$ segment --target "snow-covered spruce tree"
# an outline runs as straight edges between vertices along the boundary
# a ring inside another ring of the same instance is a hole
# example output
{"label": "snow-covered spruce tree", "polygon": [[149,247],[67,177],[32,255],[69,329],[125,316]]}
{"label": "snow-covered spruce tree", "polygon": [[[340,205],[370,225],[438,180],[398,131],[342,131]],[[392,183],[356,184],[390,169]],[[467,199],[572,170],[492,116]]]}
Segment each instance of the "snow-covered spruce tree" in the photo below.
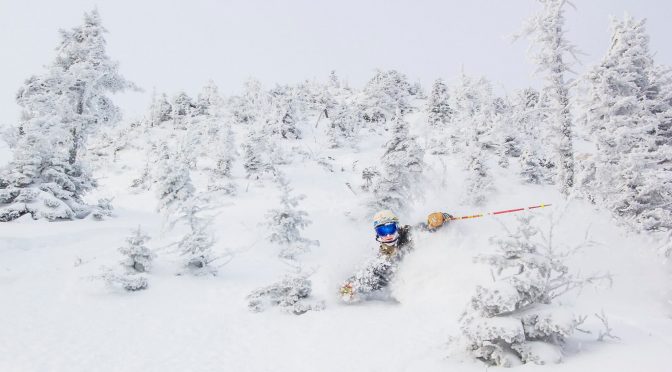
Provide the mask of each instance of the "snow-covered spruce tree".
{"label": "snow-covered spruce tree", "polygon": [[311,246],[319,245],[319,241],[314,241],[304,238],[300,232],[312,222],[307,218],[308,214],[305,211],[298,209],[299,202],[306,196],[302,195],[292,195],[292,190],[287,179],[282,173],[277,173],[275,180],[281,192],[280,199],[280,207],[276,209],[270,209],[266,215],[268,222],[264,225],[270,227],[269,241],[280,246],[279,257],[286,260],[296,261],[297,257],[302,254],[310,251]]}
{"label": "snow-covered spruce tree", "polygon": [[227,122],[222,124],[217,135],[217,141],[212,144],[215,146],[214,156],[215,166],[211,174],[208,188],[212,191],[217,190],[223,191],[227,194],[231,194],[235,193],[235,184],[231,182],[231,173],[234,162],[238,154],[235,147],[235,137],[230,123]]}
{"label": "snow-covered spruce tree", "polygon": [[467,172],[466,187],[464,192],[463,199],[467,204],[475,206],[482,206],[486,201],[488,196],[494,189],[494,181],[487,163],[487,156],[476,139],[469,146],[467,158]]}
{"label": "snow-covered spruce tree", "polygon": [[409,134],[408,124],[399,110],[392,121],[392,138],[387,142],[384,154],[381,159],[382,169],[380,176],[376,178],[372,188],[372,200],[368,203],[372,210],[390,209],[396,211],[401,211],[407,207],[414,196],[412,191],[415,184],[419,179],[425,166],[424,161],[424,149],[417,144],[415,136]]}
{"label": "snow-covered spruce tree", "polygon": [[191,98],[184,92],[179,92],[171,99],[173,127],[177,129],[186,129],[190,126],[192,119],[196,112],[196,105]]}
{"label": "snow-covered spruce tree", "polygon": [[295,272],[287,275],[279,281],[268,286],[255,290],[247,296],[248,306],[251,311],[260,312],[271,306],[278,306],[284,311],[299,315],[311,310],[321,310],[325,307],[323,302],[309,300],[313,284],[306,274],[302,273],[302,269],[298,260],[299,256],[310,251],[310,247],[319,245],[319,241],[312,241],[302,237],[301,232],[310,222],[307,218],[307,213],[297,208],[300,200],[304,199],[303,195],[294,196],[288,180],[282,173],[277,173],[275,180],[280,189],[280,207],[269,211],[266,215],[268,222],[264,225],[270,227],[269,241],[276,244],[280,247],[279,257],[286,263],[290,265]]}
{"label": "snow-covered spruce tree", "polygon": [[150,105],[149,112],[149,116],[147,119],[147,126],[154,127],[159,125],[167,121],[171,120],[172,116],[172,106],[169,101],[167,95],[164,93],[160,95],[154,93],[152,97],[152,101]]}
{"label": "snow-covered spruce tree", "polygon": [[184,258],[184,268],[194,275],[217,274],[217,267],[213,265],[214,261],[222,258],[214,254],[212,248],[215,244],[216,240],[210,228],[213,219],[209,217],[204,217],[200,215],[204,208],[204,201],[196,197],[192,197],[181,205],[181,219],[188,222],[190,230],[178,243],[178,250]]}
{"label": "snow-covered spruce tree", "polygon": [[17,103],[23,108],[19,131],[21,137],[16,144],[14,160],[0,180],[0,219],[8,221],[29,213],[35,218],[62,219],[80,218],[88,215],[88,209],[81,199],[83,194],[95,186],[88,168],[81,164],[80,154],[86,143],[87,137],[104,125],[112,125],[120,120],[120,111],[107,95],[135,87],[118,73],[118,64],[107,56],[105,49],[104,29],[101,24],[99,15],[96,10],[84,14],[84,24],[69,31],[62,30],[56,58],[45,74],[30,77],[17,94]]}
{"label": "snow-covered spruce tree", "polygon": [[246,172],[248,179],[258,179],[266,175],[275,173],[275,167],[270,156],[269,147],[272,145],[264,131],[251,124],[246,138],[241,145],[242,150],[243,166]]}
{"label": "snow-covered spruce tree", "polygon": [[237,96],[231,97],[228,105],[237,123],[248,124],[257,122],[264,115],[270,105],[270,97],[262,88],[261,83],[255,79],[250,79],[245,82],[242,96]]}
{"label": "snow-covered spruce tree", "polygon": [[195,190],[192,184],[189,167],[181,156],[164,142],[159,146],[160,157],[154,178],[156,185],[156,194],[158,198],[158,205],[157,210],[164,211],[169,214],[182,203],[191,198],[194,194]]}
{"label": "snow-covered spruce tree", "polygon": [[538,65],[537,71],[544,74],[546,82],[544,89],[549,99],[549,129],[554,134],[548,138],[554,139],[555,154],[557,167],[557,182],[563,194],[568,195],[574,185],[574,159],[572,117],[570,109],[569,90],[569,83],[565,76],[571,69],[567,55],[576,60],[577,48],[566,39],[564,9],[566,5],[572,5],[568,0],[538,0],[544,8],[527,20],[522,35],[529,37],[532,42],[531,48],[533,61]]}
{"label": "snow-covered spruce tree", "polygon": [[282,310],[297,315],[303,314],[311,310],[316,311],[323,310],[325,306],[323,301],[308,301],[312,291],[312,282],[304,276],[296,275],[288,275],[281,280],[268,286],[255,290],[247,296],[249,311],[257,312],[261,312],[272,306],[277,306]]}
{"label": "snow-covered spruce tree", "polygon": [[521,170],[521,176],[525,182],[539,184],[552,184],[554,180],[555,166],[553,159],[553,153],[543,145],[549,142],[549,131],[545,130],[545,125],[548,121],[548,110],[546,97],[530,87],[519,92],[515,96],[512,111],[513,127],[517,129],[519,135],[521,152],[519,159]]}
{"label": "snow-covered spruce tree", "polygon": [[194,115],[208,115],[215,116],[216,112],[215,112],[219,107],[223,105],[223,98],[220,96],[218,88],[214,81],[210,80],[207,83],[197,95],[197,99],[195,103]]}
{"label": "snow-covered spruce tree", "polygon": [[410,111],[411,107],[409,102],[410,92],[410,85],[406,76],[395,70],[382,71],[378,70],[364,88],[363,95],[359,104],[360,108],[359,110],[363,115],[363,119],[368,122],[385,122],[395,117],[398,110],[403,114]]}
{"label": "snow-covered spruce tree", "polygon": [[[57,99],[59,105],[67,103],[67,108],[61,107],[58,115],[70,136],[68,145],[69,163],[74,165],[77,160],[80,151],[85,145],[87,136],[102,125],[112,125],[121,119],[120,110],[107,95],[120,92],[130,88],[137,89],[134,85],[125,79],[118,71],[118,63],[110,59],[105,50],[106,44],[104,33],[108,32],[103,28],[97,9],[84,14],[84,24],[69,31],[62,30],[56,59],[49,68],[48,79],[60,80],[59,91],[52,91],[49,95],[64,95]],[[21,106],[30,111],[36,99],[49,97],[33,97],[33,90],[26,86],[19,91],[16,98]]]}
{"label": "snow-covered spruce tree", "polygon": [[155,255],[145,244],[150,238],[139,228],[133,231],[132,235],[126,238],[126,245],[119,248],[124,257],[120,263],[123,268],[123,272],[119,272],[110,268],[105,268],[101,278],[111,286],[120,287],[128,291],[136,291],[148,288],[148,278],[143,274],[149,271]]}
{"label": "snow-covered spruce tree", "polygon": [[495,117],[491,84],[484,78],[475,79],[463,74],[451,93],[452,122],[449,128],[445,127],[443,146],[450,146],[452,152],[461,154],[467,174],[467,179],[462,200],[471,205],[480,205],[485,202],[487,194],[493,190],[493,181],[488,167],[488,163],[491,156],[489,151],[497,148],[496,137],[493,133],[493,128]]}
{"label": "snow-covered spruce tree", "polygon": [[82,169],[80,163],[70,164],[66,153],[57,151],[44,135],[31,130],[21,136],[14,152],[14,157],[8,168],[0,175],[0,222],[10,221],[29,213],[33,219],[43,219],[51,220],[81,218],[90,213],[91,208],[82,201],[81,195],[94,187],[95,183],[89,176],[88,171]]}
{"label": "snow-covered spruce tree", "polygon": [[601,280],[611,281],[609,274],[582,279],[571,273],[564,259],[573,252],[557,245],[553,238],[552,229],[546,234],[532,223],[532,215],[518,218],[517,230],[506,237],[492,240],[499,248],[497,253],[478,258],[492,266],[496,281],[489,286],[478,286],[461,320],[461,331],[460,344],[473,356],[489,364],[508,367],[523,363],[548,364],[562,362],[562,348],[566,339],[572,335],[580,321],[569,309],[553,302],[556,298],[570,291]]}
{"label": "snow-covered spruce tree", "polygon": [[119,248],[119,250],[125,257],[121,263],[130,273],[141,273],[148,272],[151,268],[152,262],[155,256],[155,254],[146,246],[146,242],[151,238],[145,234],[140,227],[133,231],[132,235],[126,238],[126,245]]}
{"label": "snow-covered spruce tree", "polygon": [[470,144],[476,138],[483,148],[493,149],[497,146],[493,134],[494,117],[495,113],[493,102],[492,87],[489,81],[483,77],[474,78],[461,73],[459,81],[453,86],[449,101],[452,112],[450,126],[444,126],[443,145],[447,147],[454,153],[465,153],[466,145]]}
{"label": "snow-covered spruce tree", "polygon": [[442,79],[437,79],[433,85],[431,93],[427,103],[428,119],[431,126],[444,126],[449,123],[452,112],[449,103],[449,98],[448,87]]}
{"label": "snow-covered spruce tree", "polygon": [[671,95],[672,85],[670,74],[655,65],[648,44],[649,39],[644,27],[646,22],[627,17],[623,20],[614,20],[611,47],[601,63],[593,68],[586,77],[588,88],[585,104],[585,121],[593,135],[597,149],[596,155],[588,159],[591,164],[586,165],[582,178],[583,191],[589,198],[606,207],[628,224],[638,229],[658,231],[669,231],[672,227],[672,165],[672,139],[667,132],[672,119]]}
{"label": "snow-covered spruce tree", "polygon": [[494,113],[493,122],[494,120],[493,130],[496,132],[494,137],[496,149],[496,154],[498,158],[498,164],[504,168],[508,168],[510,163],[510,159],[519,157],[521,153],[521,137],[513,117],[514,113],[513,106],[508,97],[496,97],[493,101]]}
{"label": "snow-covered spruce tree", "polygon": [[274,135],[279,136],[284,139],[297,139],[301,138],[301,132],[297,126],[299,119],[295,99],[292,90],[287,87],[278,87],[271,92],[271,106],[266,118],[266,124],[269,128],[269,132]]}
{"label": "snow-covered spruce tree", "polygon": [[357,111],[356,113],[356,107],[348,101],[337,103],[332,112],[330,118],[330,122],[327,128],[327,135],[329,142],[330,148],[339,148],[347,145],[351,146],[355,145],[355,138],[361,125],[361,117]]}

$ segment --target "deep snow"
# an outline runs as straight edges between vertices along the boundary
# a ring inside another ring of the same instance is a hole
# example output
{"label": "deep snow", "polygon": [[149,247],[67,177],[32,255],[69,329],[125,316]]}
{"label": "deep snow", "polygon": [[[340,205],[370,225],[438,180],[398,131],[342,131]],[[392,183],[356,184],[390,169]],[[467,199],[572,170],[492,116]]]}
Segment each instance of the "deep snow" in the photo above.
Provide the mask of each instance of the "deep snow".
{"label": "deep snow", "polygon": [[[184,231],[184,226],[165,233],[153,192],[133,193],[127,187],[144,165],[141,150],[124,150],[116,163],[104,165],[96,172],[102,185],[89,197],[113,196],[116,216],[100,222],[89,219],[69,222],[32,221],[28,216],[0,226],[0,371],[446,371],[482,371],[486,367],[452,352],[447,340],[458,333],[458,320],[476,284],[492,280],[487,265],[472,263],[476,255],[494,250],[487,238],[503,234],[502,225],[513,226],[513,215],[455,222],[436,234],[418,234],[416,251],[405,259],[391,290],[398,302],[380,300],[346,306],[337,299],[337,286],[376,250],[376,245],[359,188],[361,168],[377,162],[386,136],[367,133],[355,149],[323,150],[322,126],[304,125],[304,139],[285,143],[287,152],[294,155],[292,164],[283,167],[295,192],[307,195],[301,206],[313,222],[303,234],[321,243],[302,259],[305,269],[313,272],[313,298],[326,301],[326,310],[295,316],[272,309],[258,314],[247,311],[245,295],[280,278],[289,268],[277,259],[277,250],[265,241],[264,213],[278,204],[278,192],[272,184],[245,181],[240,163],[235,170],[239,196],[220,198],[216,224],[218,252],[234,251],[234,258],[213,277],[178,276],[179,258],[171,245]],[[402,220],[408,223],[420,222],[428,212],[442,210],[458,215],[551,202],[554,207],[533,211],[542,220],[563,215],[556,229],[556,239],[570,245],[581,243],[587,230],[596,244],[571,257],[572,268],[586,274],[608,271],[614,274],[614,287],[590,287],[562,298],[562,302],[587,315],[604,310],[621,341],[595,342],[596,335],[575,334],[563,364],[548,366],[527,365],[519,368],[529,371],[643,370],[668,371],[667,355],[672,348],[671,275],[651,239],[626,233],[605,213],[578,199],[566,203],[554,188],[520,184],[514,170],[496,169],[497,189],[486,206],[477,209],[459,204],[462,174],[457,161],[428,155],[429,168],[421,187],[423,197]],[[158,254],[148,290],[129,294],[105,286],[94,277],[103,265],[114,266],[120,258],[117,248],[138,224],[152,237],[148,244]],[[411,115],[412,131],[427,137],[421,114]],[[314,161],[331,155],[334,173]],[[5,144],[0,141],[0,164],[10,160]],[[584,327],[597,332],[600,323],[591,317]]]}

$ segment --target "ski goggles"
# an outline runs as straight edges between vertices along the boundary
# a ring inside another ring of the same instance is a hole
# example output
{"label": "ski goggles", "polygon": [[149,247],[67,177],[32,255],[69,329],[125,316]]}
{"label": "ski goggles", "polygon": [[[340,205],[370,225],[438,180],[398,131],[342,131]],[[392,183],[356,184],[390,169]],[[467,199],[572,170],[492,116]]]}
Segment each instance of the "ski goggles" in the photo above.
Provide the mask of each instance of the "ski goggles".
{"label": "ski goggles", "polygon": [[376,234],[381,237],[391,235],[397,232],[397,224],[395,223],[389,223],[387,224],[386,224],[375,227]]}

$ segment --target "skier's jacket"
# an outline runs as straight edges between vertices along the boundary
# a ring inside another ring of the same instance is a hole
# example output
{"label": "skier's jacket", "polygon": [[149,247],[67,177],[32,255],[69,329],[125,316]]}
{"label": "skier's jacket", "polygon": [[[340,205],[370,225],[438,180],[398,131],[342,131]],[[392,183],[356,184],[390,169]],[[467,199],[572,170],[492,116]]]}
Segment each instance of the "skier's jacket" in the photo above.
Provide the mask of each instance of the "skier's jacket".
{"label": "skier's jacket", "polygon": [[427,224],[421,224],[412,227],[406,224],[398,229],[399,236],[396,245],[388,245],[381,242],[377,257],[372,259],[360,270],[345,281],[352,287],[352,294],[359,298],[364,297],[372,292],[377,291],[387,286],[394,276],[403,257],[408,253],[413,250],[412,231],[418,229],[427,230]]}

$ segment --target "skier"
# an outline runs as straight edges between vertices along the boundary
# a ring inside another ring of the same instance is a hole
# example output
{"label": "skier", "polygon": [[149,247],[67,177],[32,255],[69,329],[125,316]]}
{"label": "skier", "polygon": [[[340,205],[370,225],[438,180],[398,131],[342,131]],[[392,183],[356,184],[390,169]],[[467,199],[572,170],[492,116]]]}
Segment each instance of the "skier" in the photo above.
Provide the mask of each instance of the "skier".
{"label": "skier", "polygon": [[413,229],[419,229],[431,232],[435,231],[444,225],[452,217],[449,213],[439,212],[431,213],[427,219],[427,223],[422,223],[413,227],[406,225],[400,227],[398,218],[392,211],[384,210],[374,214],[373,223],[376,234],[376,239],[380,244],[378,256],[373,259],[362,269],[349,278],[340,288],[341,298],[346,302],[353,302],[374,295],[389,284],[397,269],[399,263],[407,253],[413,249],[411,234]]}

